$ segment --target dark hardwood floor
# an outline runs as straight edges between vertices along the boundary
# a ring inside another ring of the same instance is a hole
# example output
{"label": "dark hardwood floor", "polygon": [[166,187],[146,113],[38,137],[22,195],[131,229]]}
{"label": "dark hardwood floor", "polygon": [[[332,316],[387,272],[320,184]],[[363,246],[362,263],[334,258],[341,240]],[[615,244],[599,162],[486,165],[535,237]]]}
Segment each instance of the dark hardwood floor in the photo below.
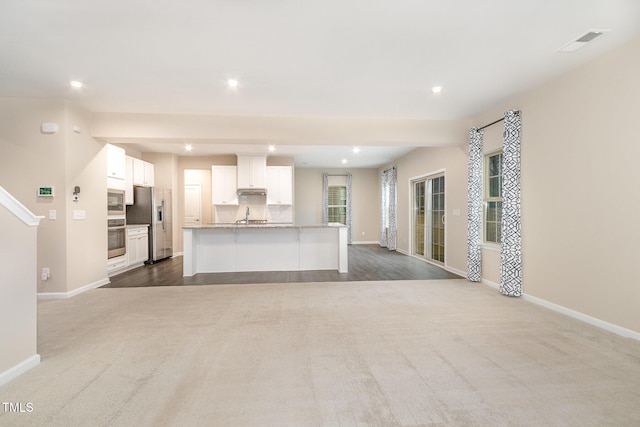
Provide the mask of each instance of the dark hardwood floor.
{"label": "dark hardwood floor", "polygon": [[182,257],[171,258],[152,265],[146,265],[109,278],[112,282],[101,287],[107,288],[200,285],[263,283],[360,281],[409,280],[451,279],[462,278],[439,267],[409,256],[374,245],[350,245],[348,249],[349,265],[349,273],[339,273],[335,271],[296,271],[220,273],[201,273],[191,277],[182,277]]}

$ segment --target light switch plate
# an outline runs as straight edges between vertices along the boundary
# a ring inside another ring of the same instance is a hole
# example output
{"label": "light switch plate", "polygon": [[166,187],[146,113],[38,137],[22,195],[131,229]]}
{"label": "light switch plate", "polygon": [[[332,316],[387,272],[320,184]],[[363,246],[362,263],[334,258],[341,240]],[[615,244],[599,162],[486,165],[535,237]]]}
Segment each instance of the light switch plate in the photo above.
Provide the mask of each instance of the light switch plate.
{"label": "light switch plate", "polygon": [[86,210],[74,210],[73,213],[73,219],[76,220],[82,220],[86,219]]}
{"label": "light switch plate", "polygon": [[57,211],[52,209],[53,210],[49,210],[49,217],[48,215],[49,220],[56,220],[57,215]]}

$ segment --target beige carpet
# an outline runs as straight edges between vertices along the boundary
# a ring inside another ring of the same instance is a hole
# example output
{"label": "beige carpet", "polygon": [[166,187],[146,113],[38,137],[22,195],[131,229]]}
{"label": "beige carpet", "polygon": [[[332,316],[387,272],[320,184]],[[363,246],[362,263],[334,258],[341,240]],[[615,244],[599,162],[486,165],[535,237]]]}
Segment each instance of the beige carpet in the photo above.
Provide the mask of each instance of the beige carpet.
{"label": "beige carpet", "polygon": [[39,304],[39,350],[43,363],[0,389],[1,402],[31,402],[34,410],[29,413],[4,413],[0,405],[1,426],[420,426],[428,425],[609,426],[640,425],[640,342],[623,338],[521,300],[505,297],[488,287],[461,280],[237,285],[116,289],[97,289],[67,300],[51,301]]}

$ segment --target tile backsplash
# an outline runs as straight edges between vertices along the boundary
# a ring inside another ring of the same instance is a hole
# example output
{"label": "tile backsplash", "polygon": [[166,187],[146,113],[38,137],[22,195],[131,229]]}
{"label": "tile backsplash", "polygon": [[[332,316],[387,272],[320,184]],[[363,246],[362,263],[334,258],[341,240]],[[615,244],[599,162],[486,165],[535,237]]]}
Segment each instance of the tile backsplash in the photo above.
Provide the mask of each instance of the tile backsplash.
{"label": "tile backsplash", "polygon": [[218,205],[214,205],[214,223],[232,223],[238,220],[245,219],[247,206],[249,209],[249,219],[258,220],[267,220],[268,222],[289,223],[293,223],[293,209],[291,205],[284,206],[270,205],[266,205],[266,196],[256,195],[248,195],[239,197],[239,205],[230,206]]}

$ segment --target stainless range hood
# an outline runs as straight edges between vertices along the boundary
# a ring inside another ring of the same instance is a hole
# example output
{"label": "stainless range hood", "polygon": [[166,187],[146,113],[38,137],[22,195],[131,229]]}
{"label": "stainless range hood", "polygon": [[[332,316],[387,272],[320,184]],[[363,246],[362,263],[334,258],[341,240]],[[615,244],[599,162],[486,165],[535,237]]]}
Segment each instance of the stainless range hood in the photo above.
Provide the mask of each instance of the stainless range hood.
{"label": "stainless range hood", "polygon": [[266,195],[267,193],[266,189],[262,188],[238,188],[237,190],[237,194],[241,196],[245,195]]}

